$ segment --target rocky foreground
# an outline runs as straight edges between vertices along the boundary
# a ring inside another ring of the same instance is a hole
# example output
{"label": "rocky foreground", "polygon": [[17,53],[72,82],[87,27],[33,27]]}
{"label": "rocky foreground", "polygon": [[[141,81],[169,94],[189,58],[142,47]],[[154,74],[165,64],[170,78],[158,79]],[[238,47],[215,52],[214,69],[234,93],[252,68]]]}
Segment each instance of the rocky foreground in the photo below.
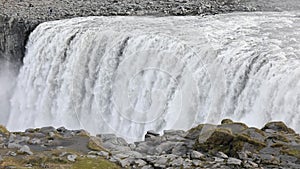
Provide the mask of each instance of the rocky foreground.
{"label": "rocky foreground", "polygon": [[3,168],[141,168],[145,169],[156,168],[243,168],[300,168],[300,136],[281,122],[271,122],[267,124],[261,129],[250,127],[242,123],[238,123],[227,119],[222,121],[222,125],[202,124],[187,131],[175,130],[166,130],[162,136],[154,132],[150,131],[145,135],[144,141],[129,144],[123,139],[112,134],[102,134],[95,136],[90,136],[85,130],[68,130],[62,127],[57,129],[50,127],[46,127],[38,129],[29,129],[24,132],[12,133],[1,127],[0,134],[0,167]]}

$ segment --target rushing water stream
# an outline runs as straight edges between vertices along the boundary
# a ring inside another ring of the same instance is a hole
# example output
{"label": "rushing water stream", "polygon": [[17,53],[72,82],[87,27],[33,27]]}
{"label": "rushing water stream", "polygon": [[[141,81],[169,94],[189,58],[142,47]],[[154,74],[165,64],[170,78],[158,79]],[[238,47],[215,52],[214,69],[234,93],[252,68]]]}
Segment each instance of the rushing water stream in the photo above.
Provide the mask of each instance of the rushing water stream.
{"label": "rushing water stream", "polygon": [[23,130],[30,127],[38,127],[51,125],[57,127],[64,126],[71,129],[84,128],[93,134],[102,133],[115,133],[129,140],[141,140],[146,130],[154,130],[159,132],[165,129],[187,129],[201,122],[217,123],[224,118],[230,118],[245,122],[250,125],[261,127],[266,122],[272,120],[281,120],[300,132],[300,18],[297,13],[289,13],[237,13],[203,17],[95,17],[79,18],[49,22],[39,25],[30,36],[27,46],[27,50],[23,66],[18,77],[15,92],[11,100],[11,112],[7,127],[11,130]]}

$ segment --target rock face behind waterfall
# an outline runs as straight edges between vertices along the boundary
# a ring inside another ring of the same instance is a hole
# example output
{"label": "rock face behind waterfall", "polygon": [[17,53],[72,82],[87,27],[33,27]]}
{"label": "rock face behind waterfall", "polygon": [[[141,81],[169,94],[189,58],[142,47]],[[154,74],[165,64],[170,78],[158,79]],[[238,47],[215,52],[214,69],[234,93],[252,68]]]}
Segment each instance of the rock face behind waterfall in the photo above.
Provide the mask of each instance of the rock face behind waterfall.
{"label": "rock face behind waterfall", "polygon": [[145,140],[133,143],[127,143],[124,139],[113,134],[100,134],[95,137],[82,130],[68,130],[62,127],[56,129],[52,127],[46,127],[34,129],[28,129],[24,132],[11,133],[2,126],[0,126],[0,167],[12,167],[21,168],[25,167],[42,168],[48,167],[53,168],[61,167],[68,168],[143,168],[205,168],[209,169],[222,168],[228,169],[233,168],[247,168],[251,169],[272,168],[285,168],[296,169],[300,168],[300,136],[282,122],[269,122],[261,129],[249,127],[245,124],[236,122],[227,119],[222,121],[222,125],[202,124],[187,131],[179,130],[165,130],[161,136],[153,131],[149,131],[145,137]]}

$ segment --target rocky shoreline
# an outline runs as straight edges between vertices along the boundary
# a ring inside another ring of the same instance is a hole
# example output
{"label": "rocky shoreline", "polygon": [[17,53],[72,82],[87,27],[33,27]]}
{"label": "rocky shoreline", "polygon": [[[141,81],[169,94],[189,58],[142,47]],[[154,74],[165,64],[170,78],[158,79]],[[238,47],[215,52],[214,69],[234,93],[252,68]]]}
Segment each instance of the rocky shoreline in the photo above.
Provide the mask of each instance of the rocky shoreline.
{"label": "rocky shoreline", "polygon": [[94,168],[141,168],[145,169],[156,168],[243,168],[300,168],[300,136],[281,122],[272,122],[268,123],[261,129],[249,127],[245,124],[225,119],[220,125],[206,124],[201,124],[187,131],[175,130],[166,130],[162,136],[152,131],[148,131],[143,142],[127,143],[123,138],[117,137],[113,134],[100,134],[96,136],[90,136],[85,130],[68,130],[63,127],[59,128],[47,127],[36,129],[28,129],[24,132],[9,132],[2,126],[0,130],[0,168]]}

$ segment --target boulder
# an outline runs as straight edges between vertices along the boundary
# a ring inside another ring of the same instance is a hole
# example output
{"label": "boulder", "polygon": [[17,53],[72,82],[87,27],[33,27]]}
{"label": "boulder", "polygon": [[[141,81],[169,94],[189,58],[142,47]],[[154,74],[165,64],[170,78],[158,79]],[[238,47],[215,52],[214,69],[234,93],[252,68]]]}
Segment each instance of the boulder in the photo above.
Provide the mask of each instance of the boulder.
{"label": "boulder", "polygon": [[107,151],[103,146],[103,144],[100,138],[92,136],[91,136],[88,143],[88,148],[92,150],[99,151]]}
{"label": "boulder", "polygon": [[295,134],[295,131],[292,129],[286,126],[283,122],[279,121],[277,122],[270,122],[265,125],[262,129],[264,131],[269,130],[267,129],[272,130],[278,132],[283,132],[291,134]]}

